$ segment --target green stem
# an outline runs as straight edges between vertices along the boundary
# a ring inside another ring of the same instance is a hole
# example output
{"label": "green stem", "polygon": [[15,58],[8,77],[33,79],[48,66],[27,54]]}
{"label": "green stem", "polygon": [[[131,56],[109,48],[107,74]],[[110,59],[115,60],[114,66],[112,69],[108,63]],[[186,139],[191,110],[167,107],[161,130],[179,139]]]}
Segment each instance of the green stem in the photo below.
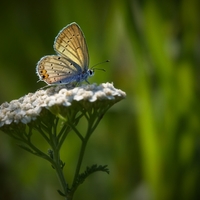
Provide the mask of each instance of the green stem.
{"label": "green stem", "polygon": [[[79,177],[80,170],[82,163],[84,155],[86,149],[87,143],[91,135],[94,130],[93,127],[92,129],[95,120],[95,116],[94,118],[92,117],[86,117],[87,116],[85,112],[84,115],[85,116],[88,122],[88,126],[86,135],[84,136],[86,137],[81,137],[82,144],[81,147],[80,151],[77,165],[73,181],[72,188],[73,188],[72,193],[74,193],[76,189],[76,182],[78,175]],[[74,130],[78,132],[78,130],[76,129]],[[82,136],[79,132],[78,135],[81,135]]]}
{"label": "green stem", "polygon": [[82,142],[82,143],[80,151],[77,165],[76,170],[73,181],[72,187],[75,186],[76,181],[80,171],[81,166],[83,159],[87,144],[88,140],[85,140],[85,138]]}
{"label": "green stem", "polygon": [[65,198],[66,200],[70,200],[70,198],[67,198],[67,194],[68,190],[67,184],[65,178],[64,179],[63,168],[62,169],[60,161],[59,150],[58,152],[54,151],[55,152],[54,155],[54,160],[55,162],[54,167],[58,176],[59,180],[63,190],[63,194],[64,193],[66,197]]}

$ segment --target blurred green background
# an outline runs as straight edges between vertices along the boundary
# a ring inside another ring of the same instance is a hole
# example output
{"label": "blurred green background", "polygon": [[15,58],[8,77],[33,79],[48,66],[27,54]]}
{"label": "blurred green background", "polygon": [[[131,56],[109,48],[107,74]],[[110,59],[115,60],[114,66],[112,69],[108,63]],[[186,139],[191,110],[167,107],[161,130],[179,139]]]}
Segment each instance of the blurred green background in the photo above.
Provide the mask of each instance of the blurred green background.
{"label": "blurred green background", "polygon": [[[43,55],[54,54],[53,46],[54,38],[63,27],[74,21],[80,25],[86,37],[90,55],[90,66],[108,59],[112,62],[100,66],[106,69],[106,73],[99,71],[88,81],[92,83],[113,82],[115,87],[121,89],[127,93],[127,98],[113,106],[104,117],[90,140],[83,165],[83,170],[87,165],[98,164],[108,164],[111,174],[97,173],[89,177],[77,191],[73,199],[101,200],[145,200],[200,199],[200,107],[199,103],[200,89],[199,85],[200,69],[200,24],[199,20],[200,4],[198,0],[168,1],[149,0],[143,1],[135,0],[110,0],[106,1],[98,0],[73,1],[59,0],[40,1],[36,0],[22,1],[9,0],[0,2],[0,24],[1,28],[0,35],[1,39],[0,48],[0,103],[16,99],[45,85],[43,82],[37,83],[38,78],[35,72],[36,63]],[[48,163],[18,148],[16,141],[1,132],[0,137],[0,199],[13,200],[42,199],[47,200],[64,199],[57,194],[56,190],[60,188],[56,175]],[[71,181],[80,145],[72,132],[62,153],[62,159],[66,164],[65,171],[67,179]]]}

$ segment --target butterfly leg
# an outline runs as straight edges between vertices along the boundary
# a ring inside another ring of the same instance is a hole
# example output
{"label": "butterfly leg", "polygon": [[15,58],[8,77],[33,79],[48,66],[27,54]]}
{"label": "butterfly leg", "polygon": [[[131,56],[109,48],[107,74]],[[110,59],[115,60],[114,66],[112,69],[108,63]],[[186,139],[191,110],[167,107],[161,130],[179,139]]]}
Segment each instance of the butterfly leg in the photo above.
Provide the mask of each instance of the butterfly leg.
{"label": "butterfly leg", "polygon": [[86,79],[85,81],[89,84],[90,84],[88,80]]}

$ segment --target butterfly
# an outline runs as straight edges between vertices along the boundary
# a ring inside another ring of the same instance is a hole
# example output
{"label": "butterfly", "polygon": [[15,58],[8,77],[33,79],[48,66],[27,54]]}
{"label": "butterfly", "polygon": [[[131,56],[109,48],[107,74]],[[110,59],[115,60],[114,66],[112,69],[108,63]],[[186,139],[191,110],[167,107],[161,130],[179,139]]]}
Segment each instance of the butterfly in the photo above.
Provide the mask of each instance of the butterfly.
{"label": "butterfly", "polygon": [[81,29],[77,23],[73,22],[62,29],[58,34],[55,39],[53,47],[57,55],[48,55],[41,58],[38,62],[36,68],[36,72],[39,77],[39,81],[43,81],[50,85],[69,84],[74,83],[79,83],[85,81],[89,83],[87,80],[87,78],[94,75],[94,70],[88,68],[89,64],[89,55],[87,46],[85,38],[83,33]]}

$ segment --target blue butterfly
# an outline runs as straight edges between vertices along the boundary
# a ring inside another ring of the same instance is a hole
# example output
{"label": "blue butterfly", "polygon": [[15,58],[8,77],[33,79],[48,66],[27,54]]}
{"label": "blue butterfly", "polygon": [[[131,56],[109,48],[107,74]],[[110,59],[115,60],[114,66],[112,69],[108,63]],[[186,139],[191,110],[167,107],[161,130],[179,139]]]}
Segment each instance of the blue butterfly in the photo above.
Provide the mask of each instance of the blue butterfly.
{"label": "blue butterfly", "polygon": [[45,82],[49,85],[67,84],[75,82],[78,83],[84,81],[88,82],[87,78],[94,75],[94,69],[88,69],[89,63],[89,55],[87,46],[85,38],[83,33],[81,29],[77,23],[73,22],[65,27],[60,31],[55,39],[53,47],[57,55],[48,55],[41,58],[37,64],[36,68],[36,72],[40,80]]}

